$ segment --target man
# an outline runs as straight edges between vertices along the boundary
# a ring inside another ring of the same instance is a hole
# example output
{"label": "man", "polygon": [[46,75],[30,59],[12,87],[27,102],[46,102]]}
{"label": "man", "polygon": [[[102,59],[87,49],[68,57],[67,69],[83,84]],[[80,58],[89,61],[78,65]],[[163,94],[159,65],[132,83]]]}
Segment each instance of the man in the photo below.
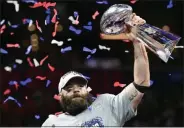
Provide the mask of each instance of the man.
{"label": "man", "polygon": [[[91,97],[87,88],[87,80],[82,74],[72,71],[67,73],[61,77],[59,84],[58,90],[61,97],[60,101],[63,113],[61,113],[54,115],[49,115],[49,118],[44,122],[42,126],[61,126],[68,127],[66,126],[81,127],[91,127],[95,126],[102,127],[111,126],[109,127],[118,126],[123,126],[125,122],[134,117],[137,113],[137,108],[143,96],[146,89],[149,88],[150,76],[149,66],[147,54],[144,44],[139,42],[141,41],[136,39],[136,27],[129,28],[127,25],[130,31],[117,35],[107,35],[101,34],[101,39],[112,39],[129,40],[133,42],[134,48],[134,59],[135,57],[134,66],[134,82],[130,83],[126,88],[117,95],[109,94],[101,94],[94,100],[92,96]],[[134,15],[133,19],[132,17],[132,22],[136,25],[146,23],[143,19],[138,16]]]}

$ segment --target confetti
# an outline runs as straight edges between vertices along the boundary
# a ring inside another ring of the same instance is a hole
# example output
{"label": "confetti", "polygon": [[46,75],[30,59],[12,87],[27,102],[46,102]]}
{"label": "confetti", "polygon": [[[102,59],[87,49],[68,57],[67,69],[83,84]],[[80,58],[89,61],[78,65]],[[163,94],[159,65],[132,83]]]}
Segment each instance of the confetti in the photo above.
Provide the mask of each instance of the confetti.
{"label": "confetti", "polygon": [[11,25],[12,28],[18,28],[20,26],[18,25]]}
{"label": "confetti", "polygon": [[33,60],[35,67],[38,67],[39,65],[39,63],[34,57]]}
{"label": "confetti", "polygon": [[84,28],[91,31],[92,30],[92,26],[83,26],[83,28]]}
{"label": "confetti", "polygon": [[2,34],[6,28],[6,25],[3,25],[0,29],[0,33]]}
{"label": "confetti", "polygon": [[30,19],[28,19],[24,18],[23,20],[22,18],[23,24],[29,24],[31,21],[32,23],[34,22]]}
{"label": "confetti", "polygon": [[10,3],[15,5],[15,11],[18,12],[19,10],[19,5],[17,1],[15,0],[7,0],[7,3]]}
{"label": "confetti", "polygon": [[40,66],[43,65],[44,61],[48,58],[48,54],[47,56],[43,58],[40,62]]}
{"label": "confetti", "polygon": [[32,48],[32,45],[30,45],[30,47],[29,45],[25,54],[28,55],[30,52]]}
{"label": "confetti", "polygon": [[69,46],[65,48],[63,48],[61,49],[61,53],[65,53],[67,51],[71,51],[73,49],[71,48],[73,47]]}
{"label": "confetti", "polygon": [[127,85],[125,84],[120,84],[119,82],[115,82],[114,85],[114,87],[119,87],[117,86],[121,87],[125,87]]}
{"label": "confetti", "polygon": [[12,70],[12,68],[8,66],[4,67],[5,70],[9,72],[13,71]]}
{"label": "confetti", "polygon": [[72,39],[70,38],[68,38],[67,41],[72,41]]}
{"label": "confetti", "polygon": [[27,78],[26,80],[20,81],[20,84],[24,86],[33,81],[32,80],[31,78]]}
{"label": "confetti", "polygon": [[4,24],[5,23],[5,19],[4,19],[0,21],[0,25]]}
{"label": "confetti", "polygon": [[54,32],[52,34],[53,37],[57,36],[56,35],[57,26],[59,22],[58,21],[55,23]]}
{"label": "confetti", "polygon": [[77,17],[79,15],[77,11],[74,11],[74,17]]}
{"label": "confetti", "polygon": [[106,46],[98,45],[100,50],[106,50],[110,51],[110,48],[104,47]]}
{"label": "confetti", "polygon": [[13,66],[14,70],[17,66],[15,63]]}
{"label": "confetti", "polygon": [[104,0],[102,1],[96,1],[97,4],[108,4],[108,2]]}
{"label": "confetti", "polygon": [[169,4],[167,5],[167,9],[169,9],[173,7],[173,1],[171,0],[169,0]]}
{"label": "confetti", "polygon": [[136,0],[130,0],[131,5],[132,4],[134,4],[138,1]]}
{"label": "confetti", "polygon": [[0,48],[0,53],[7,54],[8,54],[8,51],[4,50],[5,49]]}
{"label": "confetti", "polygon": [[56,23],[57,10],[55,8],[54,11],[54,15],[51,21],[52,23]]}
{"label": "confetti", "polygon": [[2,103],[6,103],[8,100],[12,100],[16,102],[19,107],[21,107],[21,105],[16,99],[11,96],[10,96]]}
{"label": "confetti", "polygon": [[18,90],[19,85],[18,85],[17,81],[9,81],[9,85],[11,86],[15,85],[16,90]]}
{"label": "confetti", "polygon": [[22,2],[29,3],[36,3],[38,1],[36,0],[22,0]]}
{"label": "confetti", "polygon": [[49,14],[46,18],[45,23],[45,25],[50,24],[50,16]]}
{"label": "confetti", "polygon": [[54,97],[54,99],[60,101],[61,96],[60,98],[60,96],[55,94]]}
{"label": "confetti", "polygon": [[6,95],[7,95],[12,91],[10,89],[6,89],[3,94]]}
{"label": "confetti", "polygon": [[30,66],[30,67],[34,67],[33,63],[32,63],[30,58],[28,57],[27,56],[27,60]]}
{"label": "confetti", "polygon": [[48,87],[51,82],[50,80],[47,80],[46,87]]}
{"label": "confetti", "polygon": [[20,45],[16,43],[17,44],[7,44],[5,45],[9,48],[15,47],[13,48],[20,48]]}
{"label": "confetti", "polygon": [[33,20],[30,20],[29,23],[28,27],[31,27],[33,23]]}
{"label": "confetti", "polygon": [[92,15],[92,19],[94,19],[94,21],[99,14],[99,12],[97,11]]}
{"label": "confetti", "polygon": [[11,31],[10,35],[14,35],[13,31],[12,33]]}
{"label": "confetti", "polygon": [[184,48],[184,46],[175,46],[175,48]]}
{"label": "confetti", "polygon": [[40,40],[43,41],[44,41],[44,38],[40,37]]}
{"label": "confetti", "polygon": [[89,55],[86,57],[87,59],[91,58],[91,55]]}
{"label": "confetti", "polygon": [[57,44],[58,46],[62,46],[63,45],[63,41],[58,41],[53,39],[51,42],[51,44]]}
{"label": "confetti", "polygon": [[152,86],[154,82],[153,80],[150,80],[150,86]]}
{"label": "confetti", "polygon": [[96,53],[97,49],[95,48],[92,50],[88,49],[90,48],[84,47],[83,46],[83,51],[88,52],[90,52],[92,54]]}
{"label": "confetti", "polygon": [[40,116],[39,115],[35,115],[36,120],[37,119],[40,119]]}
{"label": "confetti", "polygon": [[41,28],[38,24],[38,21],[36,19],[36,26],[38,30],[42,33],[42,29]]}
{"label": "confetti", "polygon": [[80,35],[82,31],[79,29],[74,28],[76,27],[70,26],[69,29],[70,30],[74,32],[79,35],[79,33]]}
{"label": "confetti", "polygon": [[27,95],[26,97],[25,95],[25,99],[28,99]]}
{"label": "confetti", "polygon": [[45,78],[47,77],[37,76],[36,75],[36,79],[43,80],[47,79]]}
{"label": "confetti", "polygon": [[48,66],[49,68],[52,72],[56,69],[48,63]]}
{"label": "confetti", "polygon": [[125,50],[125,53],[129,53],[129,51],[127,50]]}
{"label": "confetti", "polygon": [[53,8],[56,4],[56,2],[52,3],[48,2],[49,3],[45,2],[41,3],[42,2],[38,2],[36,3],[32,6],[28,6],[31,8],[35,8],[43,6],[44,8],[48,9],[48,7],[52,6]]}
{"label": "confetti", "polygon": [[72,17],[74,16],[69,16],[68,20],[69,19],[72,23],[72,24],[77,25],[79,24],[78,17],[78,15],[76,20]]}

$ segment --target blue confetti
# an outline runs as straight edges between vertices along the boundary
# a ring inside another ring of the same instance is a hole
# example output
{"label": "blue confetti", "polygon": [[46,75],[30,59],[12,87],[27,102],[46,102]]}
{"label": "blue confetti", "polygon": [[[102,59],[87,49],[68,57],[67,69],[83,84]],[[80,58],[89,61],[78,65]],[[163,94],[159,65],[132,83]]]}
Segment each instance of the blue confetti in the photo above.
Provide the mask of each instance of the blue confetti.
{"label": "blue confetti", "polygon": [[92,30],[92,26],[83,26],[83,28],[84,28],[91,31]]}
{"label": "blue confetti", "polygon": [[51,14],[51,10],[49,8],[46,10],[46,14]]}
{"label": "blue confetti", "polygon": [[9,85],[13,85],[17,84],[17,81],[9,81]]}
{"label": "blue confetti", "polygon": [[79,35],[80,33],[81,35],[82,30],[78,29],[78,31],[75,27],[71,26],[70,25],[69,30],[70,30],[74,32]]}
{"label": "blue confetti", "polygon": [[50,16],[49,14],[46,18],[46,24],[50,24]]}
{"label": "blue confetti", "polygon": [[8,51],[4,50],[5,49],[0,48],[0,53],[7,54],[8,54]]}
{"label": "blue confetti", "polygon": [[17,66],[15,63],[13,66],[14,70]]}
{"label": "blue confetti", "polygon": [[12,28],[18,28],[20,26],[18,25],[11,25]]}
{"label": "blue confetti", "polygon": [[40,37],[40,40],[44,41],[44,38],[42,37]]}
{"label": "blue confetti", "polygon": [[37,119],[40,119],[40,116],[39,115],[35,115],[36,120]]}
{"label": "blue confetti", "polygon": [[16,100],[16,99],[11,96],[10,96],[2,103],[6,103],[8,100],[12,100],[16,102],[19,107],[23,106]]}
{"label": "blue confetti", "polygon": [[153,80],[150,80],[150,86],[152,86],[154,82]]}
{"label": "blue confetti", "polygon": [[46,87],[48,87],[51,82],[50,80],[47,80]]}
{"label": "blue confetti", "polygon": [[24,86],[29,83],[33,81],[32,80],[31,78],[27,78],[26,80],[22,81],[20,81],[20,84]]}
{"label": "blue confetti", "polygon": [[91,26],[92,24],[92,22],[88,22],[88,25]]}
{"label": "blue confetti", "polygon": [[72,47],[70,45],[69,47],[63,48],[61,49],[61,53],[65,53],[67,51],[71,51],[72,49]]}
{"label": "blue confetti", "polygon": [[74,17],[76,18],[78,16],[78,12],[76,11],[74,11]]}
{"label": "blue confetti", "polygon": [[96,1],[97,4],[108,4],[108,2],[104,0],[102,1]]}
{"label": "blue confetti", "polygon": [[29,45],[25,54],[28,55],[30,52],[32,48],[32,45],[30,45],[30,47]]}
{"label": "blue confetti", "polygon": [[22,0],[22,2],[29,3],[36,3],[38,1],[36,0]]}

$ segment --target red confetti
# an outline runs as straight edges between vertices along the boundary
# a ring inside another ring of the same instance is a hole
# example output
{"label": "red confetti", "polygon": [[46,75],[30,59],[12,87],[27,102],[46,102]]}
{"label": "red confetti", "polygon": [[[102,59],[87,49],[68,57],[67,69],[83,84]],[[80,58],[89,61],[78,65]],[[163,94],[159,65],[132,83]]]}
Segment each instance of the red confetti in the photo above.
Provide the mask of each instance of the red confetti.
{"label": "red confetti", "polygon": [[56,2],[52,3],[48,2],[49,3],[45,2],[41,3],[42,2],[38,2],[36,3],[32,6],[28,6],[31,8],[34,8],[41,7],[41,6],[46,8],[47,9],[49,8],[47,7],[53,6],[53,8],[56,4]]}
{"label": "red confetti", "polygon": [[54,15],[51,21],[52,23],[56,23],[57,10],[55,8],[54,11]]}
{"label": "red confetti", "polygon": [[63,113],[64,112],[57,112],[56,111],[55,116],[57,116]]}
{"label": "red confetti", "polygon": [[12,32],[9,34],[14,35],[14,33]]}
{"label": "red confetti", "polygon": [[42,33],[41,27],[38,25],[38,21],[36,19],[36,26],[38,30]]}
{"label": "red confetti", "polygon": [[27,60],[30,66],[33,67],[34,67],[33,63],[32,63],[30,58],[28,57],[27,56]]}
{"label": "red confetti", "polygon": [[42,65],[44,61],[48,58],[48,55],[40,61],[40,65]]}
{"label": "red confetti", "polygon": [[56,69],[53,67],[48,63],[48,66],[51,71],[54,71]]}
{"label": "red confetti", "polygon": [[100,15],[99,14],[99,12],[97,10],[92,16],[93,19],[96,19],[96,16]]}
{"label": "red confetti", "polygon": [[53,33],[52,34],[53,38],[54,37],[56,36],[56,32],[57,26],[59,22],[57,21],[55,24],[55,28]]}
{"label": "red confetti", "polygon": [[130,4],[131,3],[133,4],[137,2],[137,0],[130,0]]}
{"label": "red confetti", "polygon": [[36,75],[36,79],[43,80],[47,79],[45,78],[47,77],[37,76]]}
{"label": "red confetti", "polygon": [[58,100],[59,102],[61,97],[60,96],[55,94],[54,97],[54,99]]}
{"label": "red confetti", "polygon": [[19,86],[17,82],[16,81],[15,86],[15,87],[17,91]]}
{"label": "red confetti", "polygon": [[79,17],[78,15],[75,21],[75,25],[78,25],[79,23],[78,19]]}
{"label": "red confetti", "polygon": [[10,89],[7,89],[4,91],[4,95],[6,95],[10,93],[12,91]]}
{"label": "red confetti", "polygon": [[117,86],[121,87],[125,87],[127,85],[125,84],[120,84],[119,82],[115,82],[114,85],[114,87],[119,87]]}
{"label": "red confetti", "polygon": [[2,34],[3,33],[5,28],[6,28],[6,25],[3,25],[0,29],[0,33]]}
{"label": "red confetti", "polygon": [[17,44],[6,44],[6,45],[9,49],[11,47],[20,48],[20,45],[16,43]]}

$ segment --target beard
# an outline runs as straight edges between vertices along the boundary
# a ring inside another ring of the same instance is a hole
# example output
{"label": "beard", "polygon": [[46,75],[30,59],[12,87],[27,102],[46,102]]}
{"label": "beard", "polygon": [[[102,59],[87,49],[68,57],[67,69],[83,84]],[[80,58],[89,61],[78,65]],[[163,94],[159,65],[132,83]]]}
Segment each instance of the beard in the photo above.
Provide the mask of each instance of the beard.
{"label": "beard", "polygon": [[69,114],[74,116],[80,113],[86,109],[87,109],[90,104],[88,100],[88,96],[89,94],[82,95],[76,94],[75,94],[70,97],[68,97],[62,96],[62,100],[61,105],[63,109],[64,112],[68,112]]}

